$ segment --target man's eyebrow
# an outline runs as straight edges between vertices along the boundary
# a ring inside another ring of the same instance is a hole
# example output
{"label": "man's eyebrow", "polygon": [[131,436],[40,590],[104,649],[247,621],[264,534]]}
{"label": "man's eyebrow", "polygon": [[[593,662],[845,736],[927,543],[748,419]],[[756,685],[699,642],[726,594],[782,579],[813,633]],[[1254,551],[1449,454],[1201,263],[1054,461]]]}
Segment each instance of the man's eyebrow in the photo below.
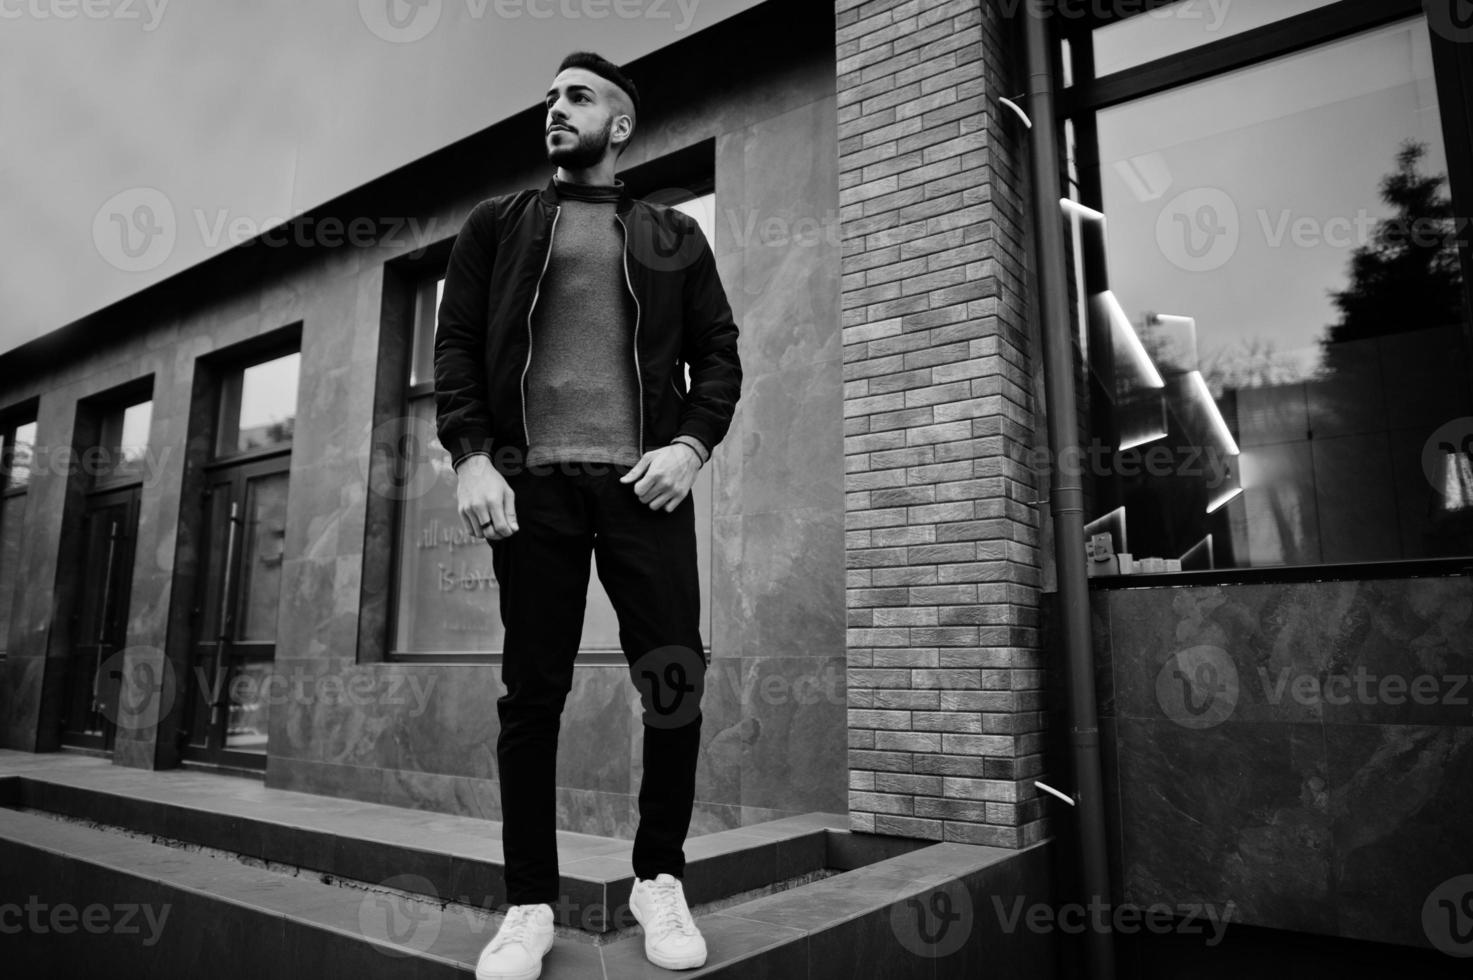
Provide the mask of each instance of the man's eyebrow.
{"label": "man's eyebrow", "polygon": [[[581,83],[573,83],[568,86],[568,90],[581,89],[596,94],[594,89],[589,85]],[[544,101],[548,98],[556,95],[558,90],[555,86],[547,91]]]}

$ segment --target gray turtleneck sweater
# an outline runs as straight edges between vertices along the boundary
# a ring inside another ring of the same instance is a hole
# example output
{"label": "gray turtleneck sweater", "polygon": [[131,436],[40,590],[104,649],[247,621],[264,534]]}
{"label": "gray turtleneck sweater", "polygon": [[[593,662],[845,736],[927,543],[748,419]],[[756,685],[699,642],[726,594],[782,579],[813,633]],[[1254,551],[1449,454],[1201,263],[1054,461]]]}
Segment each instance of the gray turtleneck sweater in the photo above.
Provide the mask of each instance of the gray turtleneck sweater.
{"label": "gray turtleneck sweater", "polygon": [[[554,178],[560,208],[549,257],[532,313],[532,344],[525,379],[526,413],[529,441],[527,466],[579,461],[634,466],[639,460],[639,401],[633,337],[636,307],[625,280],[623,231],[615,217],[615,205],[623,188],[622,180],[612,185],[575,184]],[[707,456],[698,441],[680,435],[676,440],[690,445],[703,465]]]}

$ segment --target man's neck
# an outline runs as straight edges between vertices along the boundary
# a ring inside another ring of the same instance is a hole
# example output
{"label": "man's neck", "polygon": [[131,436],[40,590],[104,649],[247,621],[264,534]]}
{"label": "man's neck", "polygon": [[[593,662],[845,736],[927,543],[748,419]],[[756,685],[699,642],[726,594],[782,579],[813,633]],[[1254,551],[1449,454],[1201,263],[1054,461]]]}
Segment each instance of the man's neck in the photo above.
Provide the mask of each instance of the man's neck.
{"label": "man's neck", "polygon": [[569,183],[599,186],[611,186],[615,184],[614,168],[611,163],[599,167],[576,170],[571,170],[560,166],[555,169],[555,177],[562,182]]}

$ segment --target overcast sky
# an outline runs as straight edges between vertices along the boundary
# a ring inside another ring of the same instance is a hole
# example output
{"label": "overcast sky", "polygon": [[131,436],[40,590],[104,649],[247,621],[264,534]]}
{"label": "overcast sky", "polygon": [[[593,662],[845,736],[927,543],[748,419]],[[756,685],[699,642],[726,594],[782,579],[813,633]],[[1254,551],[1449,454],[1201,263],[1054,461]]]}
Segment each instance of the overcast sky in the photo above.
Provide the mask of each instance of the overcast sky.
{"label": "overcast sky", "polygon": [[564,53],[589,48],[622,65],[754,5],[758,0],[195,0],[0,0],[0,270],[0,351],[9,350],[190,266],[250,235],[539,102]]}

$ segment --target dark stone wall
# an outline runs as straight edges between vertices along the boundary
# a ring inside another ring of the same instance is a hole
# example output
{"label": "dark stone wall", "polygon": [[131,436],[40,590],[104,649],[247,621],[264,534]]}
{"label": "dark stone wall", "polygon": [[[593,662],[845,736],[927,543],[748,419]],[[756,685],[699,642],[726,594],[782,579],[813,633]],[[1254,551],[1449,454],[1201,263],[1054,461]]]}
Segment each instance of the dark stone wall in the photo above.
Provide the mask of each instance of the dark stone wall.
{"label": "dark stone wall", "polygon": [[1448,937],[1448,922],[1433,893],[1473,869],[1473,706],[1473,577],[1453,577],[1099,590],[1092,597],[1101,719],[1116,885],[1129,903],[1204,903],[1233,908],[1232,921],[1330,936],[1428,946]]}

